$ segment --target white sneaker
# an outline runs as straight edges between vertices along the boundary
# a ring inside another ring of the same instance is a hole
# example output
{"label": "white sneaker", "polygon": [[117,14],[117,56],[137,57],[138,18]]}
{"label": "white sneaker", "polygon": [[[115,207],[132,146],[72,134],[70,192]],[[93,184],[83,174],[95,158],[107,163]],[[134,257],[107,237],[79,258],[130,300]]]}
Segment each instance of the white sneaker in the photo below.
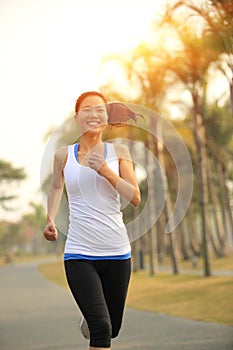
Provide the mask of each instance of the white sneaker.
{"label": "white sneaker", "polygon": [[82,315],[79,321],[79,326],[81,330],[82,335],[83,333],[84,338],[89,339],[90,339],[90,334],[88,326],[86,321],[83,315]]}

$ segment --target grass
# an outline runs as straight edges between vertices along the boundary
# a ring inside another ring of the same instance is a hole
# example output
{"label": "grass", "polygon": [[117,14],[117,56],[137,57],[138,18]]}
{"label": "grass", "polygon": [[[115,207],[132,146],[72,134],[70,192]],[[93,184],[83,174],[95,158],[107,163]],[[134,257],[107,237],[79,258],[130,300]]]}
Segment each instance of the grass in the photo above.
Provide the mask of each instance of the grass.
{"label": "grass", "polygon": [[[26,255],[11,255],[11,257],[12,261],[9,263],[17,264],[30,262],[35,261],[42,260],[46,258],[50,258],[52,256],[48,254],[46,255],[38,255],[40,256],[35,255],[27,254],[29,255],[24,254]],[[0,258],[0,267],[3,266],[7,265],[5,256],[4,258],[2,255]]]}
{"label": "grass", "polygon": [[[215,276],[206,278],[201,276],[183,275],[159,274],[155,276],[149,276],[148,272],[143,271],[132,274],[127,301],[127,306],[131,308],[152,312],[156,312],[171,315],[185,317],[190,319],[207,321],[208,322],[215,322],[233,326],[233,276]],[[55,263],[45,264],[39,266],[39,271],[48,279],[64,287],[68,288],[65,277],[63,262],[60,261]],[[221,268],[228,269],[222,264]],[[226,265],[228,266],[228,260]]]}
{"label": "grass", "polygon": [[[210,260],[211,270],[214,271],[228,271],[233,270],[233,254],[231,254],[228,256],[221,258],[217,258],[211,254],[210,256]],[[189,260],[185,261],[181,261],[180,266],[185,269],[193,269],[192,262]],[[203,259],[199,257],[197,267],[194,269],[199,270],[203,270]]]}
{"label": "grass", "polygon": [[[210,256],[210,261],[211,271],[233,271],[233,253],[232,253],[228,255],[228,256],[220,258],[216,258],[212,253]],[[193,267],[191,258],[190,260],[183,260],[179,261],[179,265],[181,269],[184,269],[196,271],[203,271],[203,265],[204,265],[202,256],[198,259],[197,266]],[[165,256],[163,262],[158,265],[169,267],[171,266],[171,259],[167,256]],[[145,256],[145,264],[149,264],[149,256]]]}
{"label": "grass", "polygon": [[46,277],[49,280],[63,287],[69,288],[68,287],[68,285],[66,281],[65,274],[64,265],[62,260],[57,262],[51,263],[47,263],[39,265],[38,270],[39,268],[40,273]]}
{"label": "grass", "polygon": [[178,275],[160,274],[157,276],[150,277],[143,271],[132,275],[128,297],[127,301],[127,305],[132,308],[146,311],[163,313],[176,316],[180,316],[196,320],[201,320],[211,322],[215,322],[229,325],[233,325],[233,278],[228,276],[220,277],[210,277],[206,278],[198,276],[184,275]]}

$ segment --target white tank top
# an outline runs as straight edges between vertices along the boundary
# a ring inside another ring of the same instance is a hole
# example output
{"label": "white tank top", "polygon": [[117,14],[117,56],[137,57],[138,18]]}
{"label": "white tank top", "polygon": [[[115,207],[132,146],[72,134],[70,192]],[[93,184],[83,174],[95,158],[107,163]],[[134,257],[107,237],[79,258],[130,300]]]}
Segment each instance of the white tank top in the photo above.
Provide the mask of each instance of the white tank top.
{"label": "white tank top", "polygon": [[[88,167],[79,164],[77,154],[78,148],[78,144],[68,146],[68,155],[66,164],[64,170],[64,175],[69,205],[69,226],[65,249],[65,254],[77,254],[93,256],[110,256],[123,255],[129,253],[131,249],[126,229],[122,217],[122,213],[120,209],[120,199],[118,193],[108,181],[94,170]],[[119,163],[114,148],[114,144],[108,143],[104,143],[105,151],[105,160],[112,171],[119,174]]]}

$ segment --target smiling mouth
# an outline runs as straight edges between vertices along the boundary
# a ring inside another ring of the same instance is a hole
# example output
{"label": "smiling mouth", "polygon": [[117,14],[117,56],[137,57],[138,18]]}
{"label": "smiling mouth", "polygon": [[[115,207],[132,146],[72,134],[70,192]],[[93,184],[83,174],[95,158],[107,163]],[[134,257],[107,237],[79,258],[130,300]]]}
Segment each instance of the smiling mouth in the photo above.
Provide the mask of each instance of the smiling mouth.
{"label": "smiling mouth", "polygon": [[86,123],[88,124],[87,125],[94,127],[96,126],[100,126],[102,124],[100,122],[94,121],[90,121]]}

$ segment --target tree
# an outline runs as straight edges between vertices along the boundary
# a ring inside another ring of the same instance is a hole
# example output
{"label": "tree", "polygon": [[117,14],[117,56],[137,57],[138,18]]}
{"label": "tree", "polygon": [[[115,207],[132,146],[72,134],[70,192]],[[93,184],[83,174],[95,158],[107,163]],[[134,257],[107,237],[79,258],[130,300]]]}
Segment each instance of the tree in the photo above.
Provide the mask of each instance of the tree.
{"label": "tree", "polygon": [[63,239],[60,235],[57,241],[52,244],[48,245],[47,241],[43,238],[43,232],[46,220],[46,215],[45,210],[42,204],[39,204],[32,202],[30,204],[32,210],[28,213],[23,216],[20,222],[22,230],[23,240],[28,243],[29,248],[34,255],[38,255],[46,252],[51,253],[57,252],[57,253],[61,252],[64,243]]}
{"label": "tree", "polygon": [[193,1],[189,0],[177,1],[168,7],[165,18],[166,23],[172,23],[174,14],[178,11],[180,15],[185,14],[185,22],[192,21],[199,21],[199,27],[202,31],[202,36],[205,42],[204,43],[205,51],[212,52],[213,56],[212,62],[215,68],[221,71],[227,82],[229,87],[231,108],[233,117],[233,4],[232,0],[211,0],[197,4]]}
{"label": "tree", "polygon": [[[173,43],[172,49],[155,46],[161,30],[156,38],[156,30],[154,34],[154,42],[143,44],[133,50],[131,57],[126,58],[120,57],[111,57],[106,59],[119,61],[124,70],[125,77],[128,81],[128,86],[138,93],[133,102],[140,103],[152,108],[156,108],[161,112],[169,100],[169,93],[172,87],[177,90],[189,92],[190,100],[190,107],[185,110],[191,112],[191,125],[195,147],[192,158],[195,166],[196,181],[199,185],[199,194],[195,196],[199,201],[198,210],[202,219],[202,253],[204,257],[204,269],[206,277],[211,275],[208,248],[208,239],[212,239],[210,229],[209,213],[210,203],[208,183],[209,141],[206,127],[212,120],[205,114],[207,84],[210,80],[210,70],[229,68],[222,73],[229,73],[232,49],[231,42],[228,37],[232,27],[232,16],[226,13],[226,7],[231,10],[229,1],[211,1],[199,6],[190,1],[175,1],[167,9],[160,27],[168,32],[177,33],[172,37],[177,41]],[[193,236],[195,230],[192,226],[191,241],[195,254],[199,254],[199,247]],[[111,85],[103,87],[105,91],[112,93],[116,90]],[[190,222],[194,216],[190,209],[187,217]],[[216,196],[212,197],[212,203],[216,202]],[[224,2],[222,11],[218,7]],[[223,16],[227,23],[222,24]],[[217,31],[219,35],[216,40],[215,35]],[[215,19],[214,10],[218,12]],[[183,22],[179,21],[182,16]]]}
{"label": "tree", "polygon": [[[208,159],[206,147],[209,143],[207,139],[206,128],[206,117],[204,107],[207,81],[206,77],[209,69],[214,64],[227,78],[229,75],[229,69],[231,78],[229,79],[231,102],[233,108],[232,80],[233,76],[233,42],[232,38],[233,28],[233,22],[232,17],[233,9],[233,5],[232,1],[211,1],[201,5],[197,5],[190,1],[177,1],[168,7],[163,22],[175,29],[183,45],[181,55],[176,55],[169,60],[168,67],[175,73],[188,89],[191,94],[193,105],[193,130],[197,151],[199,168],[200,190],[202,221],[203,245],[205,260],[205,274],[210,276],[210,269],[208,260],[207,237],[209,235],[213,246],[219,256],[223,255],[225,242],[223,239],[223,235],[220,231],[220,226],[217,213],[214,215],[217,232],[219,238],[221,249],[217,248],[209,227],[210,225],[208,218],[208,193],[213,205],[217,210],[217,198],[213,189],[215,189],[212,179],[208,170]],[[179,19],[182,14],[184,18],[184,24],[179,24]],[[208,175],[209,177],[209,184],[210,188],[208,190]],[[196,23],[196,28],[192,22]]]}
{"label": "tree", "polygon": [[26,178],[26,176],[25,172],[23,168],[18,168],[14,167],[11,163],[3,160],[0,160],[0,206],[4,209],[9,211],[8,202],[11,201],[17,197],[15,195],[11,195],[9,194],[9,190],[6,190],[10,184],[18,183]]}

